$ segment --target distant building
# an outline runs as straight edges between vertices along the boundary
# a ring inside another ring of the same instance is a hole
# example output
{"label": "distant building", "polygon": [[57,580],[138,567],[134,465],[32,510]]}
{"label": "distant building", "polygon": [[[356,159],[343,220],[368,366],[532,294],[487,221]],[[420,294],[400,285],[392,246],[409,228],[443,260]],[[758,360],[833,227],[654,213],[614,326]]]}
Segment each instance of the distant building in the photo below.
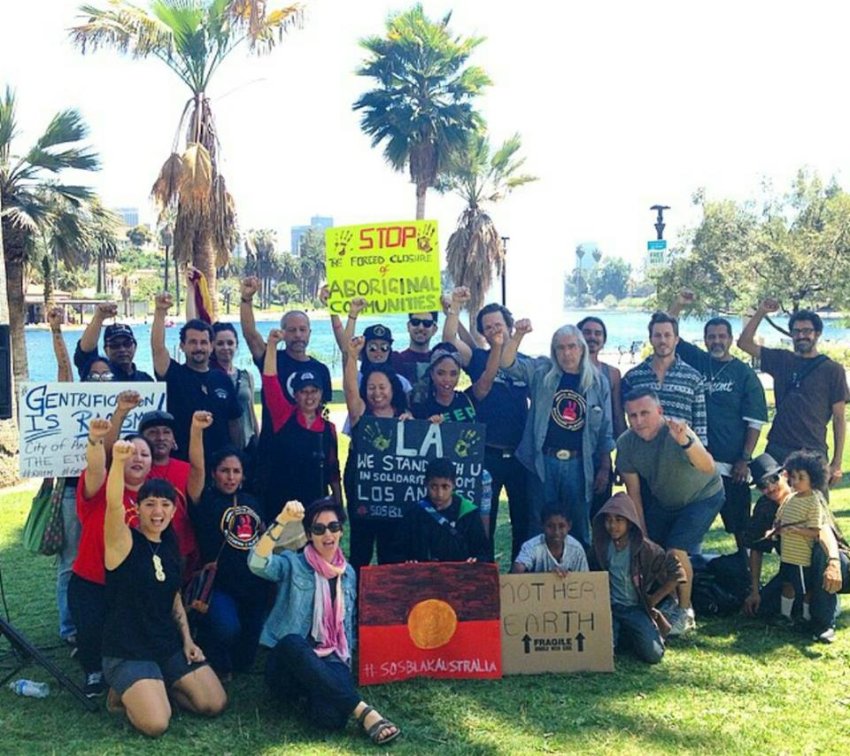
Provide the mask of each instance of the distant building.
{"label": "distant building", "polygon": [[130,228],[133,228],[139,225],[139,209],[135,207],[123,207],[121,208],[114,208],[115,215],[118,215],[121,220],[123,225]]}
{"label": "distant building", "polygon": [[291,251],[293,255],[300,255],[301,240],[311,228],[324,232],[326,229],[334,227],[333,218],[328,216],[313,216],[310,220],[310,225],[291,226]]}

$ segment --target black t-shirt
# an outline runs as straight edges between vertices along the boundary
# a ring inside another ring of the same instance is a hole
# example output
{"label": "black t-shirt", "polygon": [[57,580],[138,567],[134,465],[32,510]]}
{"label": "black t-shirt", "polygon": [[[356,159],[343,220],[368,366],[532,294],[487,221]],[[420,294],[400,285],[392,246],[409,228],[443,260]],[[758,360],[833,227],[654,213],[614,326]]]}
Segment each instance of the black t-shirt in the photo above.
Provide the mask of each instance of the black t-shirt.
{"label": "black t-shirt", "polygon": [[[139,531],[131,529],[133,543],[130,555],[114,570],[106,570],[106,613],[102,648],[104,656],[136,660],[164,661],[182,648],[182,642],[178,628],[172,616],[174,598],[181,585],[181,565],[177,543],[171,527],[163,535],[160,543],[152,543]],[[164,580],[158,580],[154,556],[158,558]]]}
{"label": "black t-shirt", "polygon": [[[295,374],[307,371],[315,372],[322,389],[322,403],[326,404],[332,401],[332,389],[330,373],[328,367],[323,363],[311,357],[304,361],[295,360],[285,349],[281,349],[276,352],[277,362],[277,375],[287,401],[294,404],[294,393],[291,388],[292,380]],[[254,363],[262,375],[264,362],[264,357],[254,358]],[[267,427],[266,420],[267,412],[264,407],[263,414],[263,428]]]}
{"label": "black t-shirt", "polygon": [[233,495],[224,495],[211,485],[206,487],[199,503],[190,503],[189,513],[204,564],[218,560],[214,588],[222,590],[237,599],[262,603],[267,596],[269,583],[253,574],[248,567],[247,561],[249,549],[258,542],[265,528],[259,513],[259,506],[255,499],[249,495],[239,492]]}
{"label": "black t-shirt", "polygon": [[[105,357],[103,359],[109,362],[111,371],[113,374],[113,381],[120,382],[129,382],[133,381],[146,382],[154,382],[154,378],[146,372],[137,369],[135,363],[132,364],[132,368],[130,373],[125,372],[119,367]],[[78,370],[78,375],[89,361],[99,356],[97,350],[87,351],[82,350],[79,339],[75,348],[73,361]]]}
{"label": "black t-shirt", "polygon": [[464,392],[455,391],[451,404],[447,406],[440,404],[432,394],[425,402],[414,404],[411,411],[416,419],[427,419],[435,415],[442,415],[444,422],[476,422],[476,404],[470,388]]}
{"label": "black t-shirt", "polygon": [[564,373],[555,394],[550,412],[547,432],[543,448],[565,449],[578,452],[582,447],[582,435],[586,420],[587,403],[585,397],[579,392],[579,382],[580,376],[576,374]]}
{"label": "black t-shirt", "polygon": [[220,370],[196,371],[171,359],[166,375],[158,376],[166,382],[168,411],[175,417],[174,432],[177,449],[171,455],[187,462],[190,430],[193,412],[202,410],[212,412],[214,420],[211,426],[204,431],[204,452],[207,459],[217,450],[231,443],[229,431],[229,420],[240,418],[241,414],[232,380]]}
{"label": "black t-shirt", "polygon": [[[519,445],[528,415],[529,401],[529,389],[525,381],[513,379],[500,368],[488,396],[476,403],[477,421],[487,425],[487,446],[513,450]],[[466,370],[474,384],[485,371],[489,354],[489,350],[475,349]],[[527,360],[527,356],[518,353],[517,360]]]}

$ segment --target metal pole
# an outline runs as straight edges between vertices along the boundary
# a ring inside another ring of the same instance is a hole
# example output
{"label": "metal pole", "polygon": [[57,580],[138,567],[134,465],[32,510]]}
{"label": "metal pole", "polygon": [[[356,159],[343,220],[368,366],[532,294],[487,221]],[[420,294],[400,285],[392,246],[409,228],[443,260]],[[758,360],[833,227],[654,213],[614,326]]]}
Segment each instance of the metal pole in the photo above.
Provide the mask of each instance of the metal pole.
{"label": "metal pole", "polygon": [[506,306],[506,268],[507,246],[510,237],[503,236],[501,239],[503,247],[503,255],[501,277],[501,300],[502,306]]}

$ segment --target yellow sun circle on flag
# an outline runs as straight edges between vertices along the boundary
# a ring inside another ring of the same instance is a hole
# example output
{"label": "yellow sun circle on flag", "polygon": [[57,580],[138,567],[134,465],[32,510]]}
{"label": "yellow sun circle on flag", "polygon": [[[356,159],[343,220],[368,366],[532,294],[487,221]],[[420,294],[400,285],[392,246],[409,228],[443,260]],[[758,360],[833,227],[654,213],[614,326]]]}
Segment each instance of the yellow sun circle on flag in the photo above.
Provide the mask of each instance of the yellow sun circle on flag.
{"label": "yellow sun circle on flag", "polygon": [[408,617],[407,625],[410,638],[416,647],[422,649],[433,649],[441,647],[448,643],[455,634],[458,622],[456,613],[452,607],[444,601],[436,599],[429,599],[418,602],[412,609]]}

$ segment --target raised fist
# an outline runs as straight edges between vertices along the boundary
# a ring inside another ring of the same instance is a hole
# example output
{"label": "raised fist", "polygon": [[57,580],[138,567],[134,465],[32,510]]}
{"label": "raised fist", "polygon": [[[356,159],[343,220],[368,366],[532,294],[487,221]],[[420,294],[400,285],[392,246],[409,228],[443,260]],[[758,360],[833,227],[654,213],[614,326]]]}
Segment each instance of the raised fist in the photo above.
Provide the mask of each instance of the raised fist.
{"label": "raised fist", "polygon": [[771,313],[776,312],[780,309],[780,305],[778,301],[774,298],[766,298],[759,304],[759,309],[766,313]]}
{"label": "raised fist", "polygon": [[359,357],[365,345],[365,339],[361,335],[356,337],[352,338],[347,347],[348,354],[355,359]]}
{"label": "raised fist", "polygon": [[120,392],[117,398],[117,408],[126,412],[128,412],[140,405],[142,398],[138,392],[130,390]]}
{"label": "raised fist", "polygon": [[247,300],[253,298],[253,297],[259,289],[259,279],[255,276],[249,276],[242,280],[240,284],[240,293],[242,298]]}
{"label": "raised fist", "polygon": [[123,463],[133,455],[135,451],[135,447],[132,441],[126,441],[120,440],[115,442],[112,449],[113,462]]}
{"label": "raised fist", "polygon": [[112,302],[102,302],[97,305],[94,313],[102,319],[115,318],[118,313],[118,308],[116,303]]}
{"label": "raised fist", "polygon": [[59,331],[64,321],[64,310],[60,307],[52,307],[47,314],[47,321],[52,331]]}
{"label": "raised fist", "polygon": [[171,307],[173,303],[173,299],[170,293],[166,292],[161,292],[155,296],[155,309],[158,311],[167,312]]}
{"label": "raised fist", "polygon": [[269,332],[268,337],[268,345],[277,346],[279,342],[283,340],[284,336],[283,330],[278,328],[274,328]]}
{"label": "raised fist", "polygon": [[514,330],[516,335],[523,337],[533,331],[531,320],[526,318],[527,319],[520,319],[515,322]]}
{"label": "raised fist", "polygon": [[199,428],[202,430],[209,428],[213,423],[213,415],[209,412],[200,410],[193,413],[192,420],[192,428]]}
{"label": "raised fist", "polygon": [[305,512],[304,508],[300,501],[292,500],[286,502],[286,503],[277,519],[280,523],[289,522],[295,522],[300,521],[303,519]]}
{"label": "raised fist", "polygon": [[111,425],[110,421],[104,418],[96,417],[89,422],[89,439],[93,441],[102,441],[109,432]]}
{"label": "raised fist", "polygon": [[368,304],[367,300],[362,297],[354,297],[349,303],[348,313],[349,317],[356,318],[362,310],[366,308]]}

